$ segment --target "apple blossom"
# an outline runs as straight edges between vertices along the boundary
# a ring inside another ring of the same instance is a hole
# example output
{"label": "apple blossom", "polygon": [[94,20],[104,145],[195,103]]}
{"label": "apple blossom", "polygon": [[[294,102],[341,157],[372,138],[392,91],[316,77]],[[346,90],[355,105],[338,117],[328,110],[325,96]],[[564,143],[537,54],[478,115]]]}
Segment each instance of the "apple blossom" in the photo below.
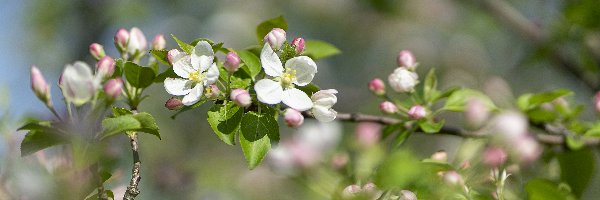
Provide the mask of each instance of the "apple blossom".
{"label": "apple blossom", "polygon": [[152,49],[155,50],[160,50],[165,49],[166,45],[166,41],[163,34],[159,34],[155,36],[152,42]]}
{"label": "apple blossom", "polygon": [[461,175],[455,171],[450,171],[443,173],[443,181],[448,184],[451,185],[463,185],[464,183],[464,182]]}
{"label": "apple blossom", "polygon": [[351,185],[350,185],[346,187],[345,187],[342,193],[342,197],[345,199],[351,199],[356,197],[361,191],[362,193],[362,188],[359,186],[355,184]]}
{"label": "apple blossom", "polygon": [[171,58],[174,72],[181,78],[166,78],[164,82],[165,89],[169,94],[178,96],[185,95],[182,101],[183,104],[189,106],[199,101],[204,92],[204,88],[216,82],[219,77],[219,71],[215,62],[213,62],[214,58],[214,54],[211,45],[205,41],[200,41],[194,48],[191,55],[188,55],[184,52],[180,52],[172,57]]}
{"label": "apple blossom", "polygon": [[50,87],[47,83],[39,69],[35,66],[31,66],[31,85],[32,89],[38,98],[42,101],[47,104],[51,102],[50,93]]}
{"label": "apple blossom", "polygon": [[105,52],[103,46],[97,43],[94,43],[89,46],[89,48],[90,54],[97,60],[99,60],[105,56]]}
{"label": "apple blossom", "polygon": [[115,63],[114,59],[109,56],[106,56],[101,59],[100,59],[96,65],[96,76],[98,76],[102,78],[108,78],[112,76],[115,70]]}
{"label": "apple blossom", "polygon": [[274,28],[264,37],[263,42],[266,42],[264,43],[269,44],[272,49],[280,49],[286,40],[286,33],[283,29],[279,28]]}
{"label": "apple blossom", "polygon": [[93,76],[90,68],[85,62],[77,61],[73,64],[67,64],[61,76],[59,83],[64,96],[67,101],[72,103],[79,107],[88,101],[94,96],[96,91],[100,86],[99,79]]}
{"label": "apple blossom", "polygon": [[247,107],[251,105],[252,100],[250,95],[248,91],[243,89],[233,89],[230,95],[231,100],[239,106],[243,107]]}
{"label": "apple blossom", "polygon": [[205,88],[205,96],[209,99],[216,99],[220,96],[221,92],[217,85],[213,84]]}
{"label": "apple blossom", "polygon": [[167,59],[172,66],[174,65],[174,62],[186,56],[187,54],[183,53],[185,54],[179,53],[181,52],[177,49],[172,49],[168,51],[167,55]]}
{"label": "apple blossom", "polygon": [[393,73],[389,75],[388,80],[389,83],[392,88],[397,92],[412,92],[414,91],[414,87],[419,83],[418,76],[415,72],[410,71],[406,68],[402,67],[395,69]]}
{"label": "apple blossom", "polygon": [[297,55],[299,55],[303,53],[305,49],[305,40],[302,38],[295,38],[292,42],[292,46],[294,49]]}
{"label": "apple blossom", "polygon": [[408,116],[412,119],[416,119],[415,120],[424,118],[427,114],[427,112],[423,106],[419,105],[414,105],[416,106],[411,107],[408,112]]}
{"label": "apple blossom", "polygon": [[388,114],[392,114],[398,112],[398,110],[397,106],[393,103],[389,101],[385,101],[381,103],[380,102],[379,108],[382,112]]}
{"label": "apple blossom", "polygon": [[274,77],[274,80],[268,79],[263,79],[257,82],[254,87],[259,101],[268,104],[277,104],[282,102],[288,106],[299,111],[304,111],[313,107],[313,104],[307,94],[294,87],[297,86],[304,86],[309,84],[317,71],[317,67],[315,63],[311,58],[304,56],[293,57],[287,61],[284,68],[281,61],[278,56],[273,50],[269,44],[265,44],[262,50],[260,57],[262,67],[267,75]]}
{"label": "apple blossom", "polygon": [[415,70],[418,65],[414,56],[411,51],[405,50],[401,50],[398,55],[397,60],[398,67],[405,67],[410,70],[413,71]]}
{"label": "apple blossom", "polygon": [[321,122],[328,122],[332,121],[336,118],[337,112],[331,108],[337,101],[337,97],[334,95],[338,93],[338,91],[334,89],[329,89],[325,90],[321,90],[313,94],[311,98],[313,106],[311,111],[315,118]]}
{"label": "apple blossom", "polygon": [[179,98],[173,97],[169,99],[168,99],[165,104],[165,107],[170,110],[178,110],[182,108],[184,106],[182,102]]}
{"label": "apple blossom", "polygon": [[299,112],[298,111],[291,108],[287,108],[284,112],[284,119],[287,126],[292,127],[297,127],[301,125],[304,121],[304,116]]}
{"label": "apple blossom", "polygon": [[597,112],[600,112],[600,91],[598,92],[597,92],[595,96],[594,101],[595,108]]}
{"label": "apple blossom", "polygon": [[358,124],[355,130],[355,137],[357,141],[357,143],[361,145],[361,146],[368,147],[372,146],[378,143],[381,138],[381,127],[379,124],[375,123],[368,122],[364,122]]}
{"label": "apple blossom", "polygon": [[473,98],[468,101],[466,105],[465,116],[467,123],[474,128],[480,127],[481,126],[488,120],[490,112],[486,105],[480,100],[477,98]]}
{"label": "apple blossom", "polygon": [[107,81],[104,86],[104,91],[109,99],[112,100],[116,99],[122,93],[123,87],[123,81],[119,78],[115,78],[117,79],[112,79]]}
{"label": "apple blossom", "polygon": [[228,72],[232,73],[236,71],[237,71],[240,66],[240,57],[234,52],[232,51],[227,54],[225,62],[223,66]]}
{"label": "apple blossom", "polygon": [[127,44],[129,40],[129,33],[126,29],[120,28],[116,33],[114,37],[114,42],[116,47],[122,52],[126,51],[127,47]]}
{"label": "apple blossom", "polygon": [[487,165],[491,167],[497,167],[501,165],[506,161],[507,157],[507,155],[503,149],[496,147],[490,147],[486,148],[483,154],[483,157],[482,162]]}
{"label": "apple blossom", "polygon": [[369,82],[368,87],[370,91],[377,95],[384,95],[385,93],[385,86],[384,82],[380,79],[379,78],[375,78]]}
{"label": "apple blossom", "polygon": [[501,139],[505,141],[511,142],[516,140],[527,135],[528,127],[529,125],[527,119],[523,114],[513,111],[506,111],[508,112],[501,113],[495,117],[492,121],[492,131]]}
{"label": "apple blossom", "polygon": [[135,27],[132,27],[129,33],[129,39],[127,45],[128,52],[133,55],[137,53],[136,52],[140,53],[144,52],[147,48],[147,42],[146,38],[143,33],[139,28]]}
{"label": "apple blossom", "polygon": [[336,170],[340,170],[344,168],[348,164],[349,160],[349,158],[348,154],[344,153],[340,153],[333,155],[333,157],[331,159],[331,164],[332,168]]}
{"label": "apple blossom", "polygon": [[447,162],[448,160],[448,156],[447,152],[443,150],[440,150],[436,152],[431,155],[430,158],[433,160],[441,162]]}

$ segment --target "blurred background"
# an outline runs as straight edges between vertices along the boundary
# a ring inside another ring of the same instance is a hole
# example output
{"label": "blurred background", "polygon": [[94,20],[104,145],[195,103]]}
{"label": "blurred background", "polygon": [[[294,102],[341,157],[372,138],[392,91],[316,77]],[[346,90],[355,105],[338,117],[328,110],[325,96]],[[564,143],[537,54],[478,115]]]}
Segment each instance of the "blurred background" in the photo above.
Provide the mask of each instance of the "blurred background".
{"label": "blurred background", "polygon": [[[139,27],[150,41],[156,34],[175,35],[186,42],[201,37],[225,43],[226,47],[240,49],[256,44],[255,27],[264,20],[283,15],[289,23],[288,40],[297,37],[327,41],[338,47],[343,54],[318,61],[319,71],[314,81],[324,89],[334,88],[339,91],[339,101],[334,108],[341,112],[359,112],[379,114],[377,107],[379,100],[366,89],[368,81],[377,77],[385,80],[396,66],[396,56],[401,49],[412,50],[420,64],[418,71],[422,78],[430,68],[436,68],[442,88],[461,86],[483,90],[502,108],[514,108],[514,98],[523,93],[565,88],[575,91],[576,95],[569,98],[580,104],[591,107],[593,95],[600,87],[598,76],[600,59],[600,0],[547,1],[441,0],[307,0],[303,1],[259,0],[229,0],[213,1],[191,0],[151,1],[131,0],[31,0],[27,1],[7,0],[0,7],[0,135],[0,181],[12,195],[29,199],[41,199],[55,187],[46,166],[40,163],[43,153],[20,158],[19,145],[25,133],[16,131],[26,118],[52,118],[30,89],[29,72],[31,64],[38,66],[51,86],[54,102],[62,102],[56,83],[64,65],[79,60],[94,63],[87,46],[95,42],[104,45],[108,55],[117,57],[118,53],[112,44],[115,32],[120,28]],[[158,83],[147,90],[150,97],[139,108],[156,116],[161,129],[162,141],[146,134],[140,137],[141,159],[143,164],[140,199],[305,199],[318,198],[301,184],[274,172],[266,165],[249,172],[239,146],[226,146],[212,133],[205,116],[208,105],[181,115],[175,120],[169,118],[173,113],[162,107],[169,96]],[[116,163],[120,167],[106,187],[122,194],[130,175],[131,155],[127,138],[114,138],[114,153],[120,157]],[[427,156],[440,149],[445,149],[451,156],[460,142],[459,138],[416,135],[408,142],[418,155]],[[593,182],[582,198],[590,199],[600,194],[599,174],[595,173]],[[354,124],[342,124],[338,130],[348,136],[353,133]],[[595,114],[594,109],[586,109],[583,116],[591,121]],[[298,130],[284,129],[281,137],[289,137]],[[167,49],[176,48],[176,43],[167,37]],[[65,108],[58,106],[58,110],[64,113]]]}

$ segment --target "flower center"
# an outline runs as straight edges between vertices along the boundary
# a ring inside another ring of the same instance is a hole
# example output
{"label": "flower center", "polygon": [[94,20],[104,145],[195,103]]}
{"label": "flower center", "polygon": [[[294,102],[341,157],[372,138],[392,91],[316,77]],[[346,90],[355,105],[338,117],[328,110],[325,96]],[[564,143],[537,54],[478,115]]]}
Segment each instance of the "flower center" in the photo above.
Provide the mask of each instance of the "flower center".
{"label": "flower center", "polygon": [[287,68],[285,73],[281,76],[281,83],[284,88],[288,88],[293,87],[292,81],[293,83],[296,79],[296,70]]}
{"label": "flower center", "polygon": [[195,72],[190,72],[189,75],[189,80],[194,81],[192,82],[198,83],[202,82],[205,77],[206,76],[198,71],[193,71]]}

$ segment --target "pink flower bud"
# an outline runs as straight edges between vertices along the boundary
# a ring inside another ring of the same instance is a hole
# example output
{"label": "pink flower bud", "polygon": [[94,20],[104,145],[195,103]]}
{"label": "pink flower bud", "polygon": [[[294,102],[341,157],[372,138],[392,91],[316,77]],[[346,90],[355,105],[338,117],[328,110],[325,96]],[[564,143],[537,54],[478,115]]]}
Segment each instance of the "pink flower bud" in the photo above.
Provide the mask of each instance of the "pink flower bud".
{"label": "pink flower bud", "polygon": [[378,189],[376,185],[373,183],[372,182],[365,184],[362,188],[362,192],[368,197],[370,197],[366,199],[378,199],[383,193],[382,191]]}
{"label": "pink flower bud", "polygon": [[213,84],[206,87],[205,96],[209,99],[214,99],[218,98],[220,94],[220,89],[216,86],[218,85]]}
{"label": "pink flower bud", "polygon": [[446,152],[442,150],[440,150],[432,154],[430,158],[433,160],[441,162],[447,162],[448,158],[447,158],[448,156]]}
{"label": "pink flower bud", "polygon": [[521,138],[527,135],[528,129],[529,124],[527,118],[520,113],[512,111],[506,111],[508,112],[501,113],[494,118],[493,121],[492,131],[497,138],[506,142],[511,142]]}
{"label": "pink flower bud", "polygon": [[168,51],[167,55],[167,59],[171,65],[173,65],[175,61],[174,59],[181,53],[178,49],[172,49]]}
{"label": "pink flower bud", "polygon": [[284,119],[287,126],[292,127],[297,127],[301,125],[303,123],[304,119],[303,115],[298,111],[294,109],[290,108],[287,108],[284,113]]}
{"label": "pink flower bud", "polygon": [[464,183],[460,174],[455,171],[448,171],[443,174],[443,181],[448,184],[451,185],[463,185]]}
{"label": "pink flower bud", "polygon": [[297,55],[299,55],[303,53],[305,49],[305,40],[302,38],[295,38],[292,42],[292,46],[294,49]]}
{"label": "pink flower bud", "polygon": [[160,50],[165,49],[166,45],[166,41],[163,34],[159,34],[155,36],[152,42],[152,49],[155,50]]}
{"label": "pink flower bud", "polygon": [[46,81],[45,80],[42,74],[36,66],[32,66],[31,69],[31,85],[32,89],[38,98],[45,103],[48,103],[50,100],[50,88]]}
{"label": "pink flower bud", "polygon": [[354,185],[350,185],[345,188],[344,189],[342,193],[342,197],[345,199],[350,199],[356,197],[361,191],[362,193],[362,189],[360,186],[353,184]]}
{"label": "pink flower bud", "polygon": [[90,54],[97,60],[99,60],[105,56],[105,52],[103,46],[97,43],[94,43],[89,46],[89,48]]}
{"label": "pink flower bud", "polygon": [[499,166],[503,164],[506,160],[507,159],[507,155],[503,149],[496,147],[488,147],[484,152],[482,162],[487,165],[494,168]]}
{"label": "pink flower bud", "polygon": [[409,111],[408,110],[408,115],[411,119],[415,119],[415,120],[424,118],[426,116],[427,112],[424,107],[419,105],[414,105],[416,106],[411,107]]}
{"label": "pink flower bud", "polygon": [[115,45],[120,51],[124,51],[127,49],[127,45],[129,38],[129,32],[126,30],[122,28],[115,33],[114,40]]}
{"label": "pink flower bud", "polygon": [[242,107],[246,107],[250,105],[251,105],[252,100],[249,93],[246,90],[242,89],[235,89],[231,92],[230,96],[231,100],[235,102],[238,106]]}
{"label": "pink flower bud", "polygon": [[596,93],[594,100],[595,107],[597,112],[600,112],[600,91]]}
{"label": "pink flower bud", "polygon": [[232,73],[238,70],[240,63],[240,58],[236,53],[232,51],[227,54],[225,64],[224,62],[224,67],[227,71]]}
{"label": "pink flower bud", "polygon": [[146,38],[143,33],[139,28],[135,27],[134,27],[130,30],[129,35],[129,40],[127,44],[127,49],[129,53],[133,55],[137,52],[141,52],[143,53],[147,48],[147,42]]}
{"label": "pink flower bud", "polygon": [[112,76],[115,70],[115,62],[110,56],[106,56],[101,59],[100,59],[96,65],[96,74],[104,78],[108,78]]}
{"label": "pink flower bud", "polygon": [[331,160],[331,164],[334,170],[340,170],[347,166],[349,160],[349,156],[346,154],[344,153],[334,154]]}
{"label": "pink flower bud", "polygon": [[477,128],[481,126],[488,120],[489,114],[489,110],[485,104],[480,100],[476,98],[475,98],[468,100],[466,107],[465,113],[465,117],[467,124],[468,124],[474,128]]}
{"label": "pink flower bud", "polygon": [[104,86],[104,91],[109,99],[113,100],[117,98],[121,95],[123,88],[123,81],[119,78],[115,78],[117,79],[112,79],[107,81]]}
{"label": "pink flower bud", "polygon": [[380,79],[378,78],[374,78],[376,79],[371,80],[368,85],[370,91],[377,95],[384,95],[385,93],[385,86],[384,82]]}
{"label": "pink flower bud", "polygon": [[538,159],[542,152],[542,150],[540,146],[535,139],[530,136],[524,136],[514,141],[514,146],[513,150],[517,155],[521,163],[528,164],[533,162]]}
{"label": "pink flower bud", "polygon": [[408,190],[402,190],[400,191],[399,200],[417,200],[417,196],[412,192]]}
{"label": "pink flower bud", "polygon": [[383,102],[379,105],[380,110],[384,113],[389,114],[391,114],[396,113],[398,110],[397,106],[394,103],[387,101]]}
{"label": "pink flower bud", "polygon": [[358,143],[362,146],[367,147],[372,146],[378,143],[380,139],[381,135],[380,130],[381,130],[381,126],[376,123],[364,122],[358,124],[355,131],[355,136]]}
{"label": "pink flower bud", "polygon": [[280,49],[283,44],[286,40],[286,33],[283,29],[279,28],[273,28],[264,38],[264,42],[269,44],[273,49]]}
{"label": "pink flower bud", "polygon": [[168,99],[165,104],[165,107],[170,110],[180,110],[184,106],[181,100],[175,97],[171,97],[173,98]]}
{"label": "pink flower bud", "polygon": [[410,70],[415,70],[418,64],[417,65],[416,60],[414,56],[411,51],[406,50],[402,50],[398,55],[397,59],[397,63],[399,67],[405,67],[409,69]]}

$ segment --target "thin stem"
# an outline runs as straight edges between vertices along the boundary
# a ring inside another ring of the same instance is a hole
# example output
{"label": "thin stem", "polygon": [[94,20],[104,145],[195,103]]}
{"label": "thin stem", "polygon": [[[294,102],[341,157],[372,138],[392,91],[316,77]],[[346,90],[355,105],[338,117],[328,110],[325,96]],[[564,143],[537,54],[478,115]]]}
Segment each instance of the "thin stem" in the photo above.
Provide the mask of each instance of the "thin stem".
{"label": "thin stem", "polygon": [[59,121],[62,121],[62,119],[58,113],[57,112],[52,105],[47,105],[48,109],[57,117]]}
{"label": "thin stem", "polygon": [[141,162],[139,157],[138,146],[138,139],[137,134],[138,133],[134,132],[130,134],[129,135],[133,158],[132,176],[130,182],[124,195],[123,200],[133,200],[139,193],[140,195],[140,191],[138,187],[141,180],[140,170],[141,168]]}

